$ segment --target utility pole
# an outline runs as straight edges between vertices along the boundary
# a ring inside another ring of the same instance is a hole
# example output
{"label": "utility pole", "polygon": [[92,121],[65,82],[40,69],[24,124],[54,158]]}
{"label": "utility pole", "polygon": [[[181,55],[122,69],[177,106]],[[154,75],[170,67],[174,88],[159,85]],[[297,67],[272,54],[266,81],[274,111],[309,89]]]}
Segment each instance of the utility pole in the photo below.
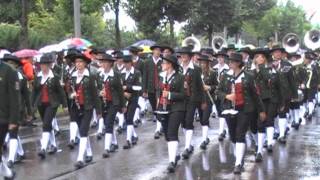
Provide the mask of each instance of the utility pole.
{"label": "utility pole", "polygon": [[80,38],[81,36],[81,31],[80,16],[80,0],[76,0],[72,1],[74,2],[74,31],[75,35],[74,33],[75,37],[76,37]]}

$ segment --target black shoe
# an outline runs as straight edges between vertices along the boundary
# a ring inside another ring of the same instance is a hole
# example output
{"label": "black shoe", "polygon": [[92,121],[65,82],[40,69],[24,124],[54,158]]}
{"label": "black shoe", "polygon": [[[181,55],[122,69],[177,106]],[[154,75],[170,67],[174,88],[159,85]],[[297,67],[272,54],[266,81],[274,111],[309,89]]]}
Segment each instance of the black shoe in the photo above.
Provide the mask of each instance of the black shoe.
{"label": "black shoe", "polygon": [[91,125],[91,128],[96,128],[98,124],[95,120]]}
{"label": "black shoe", "polygon": [[281,137],[278,139],[279,143],[284,144],[286,144],[286,138],[285,137]]}
{"label": "black shoe", "polygon": [[191,155],[192,151],[188,149],[185,149],[182,154],[183,159],[189,159],[190,155]]}
{"label": "black shoe", "polygon": [[138,137],[136,137],[132,136],[132,145],[136,145],[138,141]]}
{"label": "black shoe", "polygon": [[175,159],[175,164],[176,166],[178,162],[181,158],[180,155],[177,155]]}
{"label": "black shoe", "polygon": [[10,169],[13,168],[14,164],[15,163],[11,160],[10,159],[7,163],[7,165]]}
{"label": "black shoe", "polygon": [[218,139],[220,142],[223,141],[226,136],[226,131],[225,130],[219,135]]}
{"label": "black shoe", "polygon": [[17,154],[16,158],[16,162],[20,162],[25,159],[25,155],[21,155]]}
{"label": "black shoe", "polygon": [[268,153],[272,153],[273,152],[273,148],[272,145],[268,145],[267,149]]}
{"label": "black shoe", "polygon": [[204,141],[206,144],[207,146],[209,144],[210,140],[209,138],[205,138],[207,139]]}
{"label": "black shoe", "polygon": [[234,167],[234,169],[233,173],[236,174],[241,174],[241,165],[238,165]]}
{"label": "black shoe", "polygon": [[257,153],[257,154],[255,158],[255,162],[262,162],[262,157],[261,153]]}
{"label": "black shoe", "polygon": [[109,150],[105,150],[102,156],[104,157],[102,158],[108,158],[110,155],[110,151]]}
{"label": "black shoe", "polygon": [[207,146],[207,143],[204,141],[203,141],[200,146],[200,147],[202,150],[206,150]]}
{"label": "black shoe", "polygon": [[112,144],[111,144],[109,152],[111,153],[115,152],[118,148],[118,145]]}
{"label": "black shoe", "polygon": [[290,129],[289,126],[288,128],[287,126],[285,132],[285,136],[286,138],[289,133]]}
{"label": "black shoe", "polygon": [[16,175],[16,173],[12,171],[12,176],[10,177],[4,177],[4,180],[11,180],[15,179]]}
{"label": "black shoe", "polygon": [[155,139],[159,139],[160,137],[160,132],[158,130],[156,133],[155,131],[154,138]]}
{"label": "black shoe", "polygon": [[72,150],[73,150],[75,145],[75,141],[74,140],[70,140],[72,141],[68,144],[69,149]]}
{"label": "black shoe", "polygon": [[59,130],[57,131],[53,131],[55,132],[55,136],[59,136],[60,135],[60,131]]}
{"label": "black shoe", "polygon": [[101,134],[103,133],[98,133],[97,136],[97,140],[101,140],[103,135]]}
{"label": "black shoe", "polygon": [[134,128],[137,128],[138,126],[138,124],[135,120],[133,123]]}
{"label": "black shoe", "polygon": [[132,145],[131,145],[130,141],[127,140],[127,144],[123,146],[123,149],[130,149]]}
{"label": "black shoe", "polygon": [[275,139],[278,139],[279,135],[280,134],[275,132],[273,138],[273,139],[277,140]]}
{"label": "black shoe", "polygon": [[45,159],[46,157],[46,153],[44,149],[42,149],[42,151],[41,149],[39,153],[38,151],[38,155],[41,159]]}
{"label": "black shoe", "polygon": [[93,156],[86,156],[85,158],[85,162],[88,163],[89,163],[93,160]]}
{"label": "black shoe", "polygon": [[263,147],[266,148],[268,147],[267,142],[268,141],[265,141]]}
{"label": "black shoe", "polygon": [[79,162],[76,162],[74,166],[75,166],[76,169],[80,169],[84,167],[85,165],[86,164],[82,161],[77,161]]}
{"label": "black shoe", "polygon": [[176,167],[174,162],[170,162],[167,168],[168,173],[171,173],[175,172],[175,167]]}
{"label": "black shoe", "polygon": [[120,134],[122,134],[123,130],[123,128],[122,127],[118,127],[117,129],[117,133]]}
{"label": "black shoe", "polygon": [[56,153],[57,151],[57,147],[53,146],[50,146],[49,151],[48,149],[48,154],[52,155]]}

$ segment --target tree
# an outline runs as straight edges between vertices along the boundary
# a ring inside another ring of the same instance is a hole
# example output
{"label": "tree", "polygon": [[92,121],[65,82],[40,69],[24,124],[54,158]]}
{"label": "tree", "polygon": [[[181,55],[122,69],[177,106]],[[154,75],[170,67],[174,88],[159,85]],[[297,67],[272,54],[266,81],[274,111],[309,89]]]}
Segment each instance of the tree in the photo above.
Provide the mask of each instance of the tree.
{"label": "tree", "polygon": [[267,11],[265,15],[258,20],[250,21],[245,22],[244,30],[255,36],[256,38],[260,39],[269,40],[270,37],[274,37],[276,32],[280,40],[288,33],[296,33],[299,37],[303,37],[305,31],[311,29],[311,24],[307,21],[306,16],[304,10],[300,7],[295,5],[292,1],[288,1],[286,4],[277,6]]}
{"label": "tree", "polygon": [[233,0],[216,0],[213,4],[211,0],[200,0],[194,2],[193,8],[191,10],[191,14],[188,23],[184,29],[185,29],[187,35],[193,34],[197,34],[204,35],[208,40],[209,47],[211,44],[213,32],[222,31],[224,27],[229,25],[233,16],[234,10],[234,5]]}

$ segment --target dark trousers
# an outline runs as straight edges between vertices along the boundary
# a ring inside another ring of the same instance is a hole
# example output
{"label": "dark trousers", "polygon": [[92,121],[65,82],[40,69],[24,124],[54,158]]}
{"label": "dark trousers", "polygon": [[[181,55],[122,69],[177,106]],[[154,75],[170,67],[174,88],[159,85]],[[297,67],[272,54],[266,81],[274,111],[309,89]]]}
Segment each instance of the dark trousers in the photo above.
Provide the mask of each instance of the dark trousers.
{"label": "dark trousers", "polygon": [[243,112],[244,111],[239,111],[238,114],[234,115],[228,115],[226,116],[226,120],[228,127],[230,136],[230,140],[234,143],[238,142],[239,143],[245,143],[245,136],[249,126],[248,114]]}
{"label": "dark trousers", "polygon": [[52,121],[56,114],[57,110],[58,109],[53,107],[49,104],[40,104],[42,105],[38,106],[38,110],[43,123],[43,132],[51,132],[52,128]]}
{"label": "dark trousers", "polygon": [[104,107],[104,110],[102,116],[103,114],[105,128],[105,132],[108,133],[112,134],[113,132],[114,123],[116,115],[119,109],[119,107],[118,106],[110,105],[106,105],[108,106]]}
{"label": "dark trousers", "polygon": [[87,137],[88,135],[89,128],[93,113],[93,109],[87,110],[86,111],[82,105],[79,110],[77,106],[72,106],[71,109],[71,121],[75,121],[77,124],[79,128],[79,133],[81,137]]}
{"label": "dark trousers", "polygon": [[125,113],[126,123],[128,125],[133,125],[133,120],[136,108],[138,107],[138,97],[135,97],[134,99],[133,97],[131,101],[129,101],[127,109],[127,112]]}
{"label": "dark trousers", "polygon": [[[279,105],[276,103],[271,102],[267,100],[264,100],[263,102],[266,109],[267,117],[266,121],[262,122],[260,127],[262,128],[263,127],[274,127],[274,123],[275,119],[278,115],[278,109]],[[262,132],[264,132],[263,130]]]}
{"label": "dark trousers", "polygon": [[[4,142],[6,135],[8,131],[8,126],[10,126],[6,123],[7,124],[0,124],[0,148],[1,146],[0,151],[0,157],[2,157],[3,150],[2,146],[3,147]],[[0,162],[2,162],[2,158],[0,158]]]}
{"label": "dark trousers", "polygon": [[161,115],[165,117],[160,119],[162,119],[161,123],[165,136],[166,140],[169,141],[178,141],[178,135],[179,127],[181,123],[181,122],[184,118],[184,113],[186,113],[182,111],[179,111],[175,112],[171,112],[170,114],[166,115]]}
{"label": "dark trousers", "polygon": [[201,109],[201,103],[199,102],[195,102],[187,101],[186,106],[185,118],[183,119],[182,123],[182,127],[188,130],[193,130],[194,128],[194,126],[193,125],[195,112],[197,108],[200,109]]}
{"label": "dark trousers", "polygon": [[155,110],[156,112],[156,105],[157,101],[156,98],[156,94],[154,93],[148,93],[148,99],[151,105],[153,113]]}
{"label": "dark trousers", "polygon": [[213,104],[209,103],[206,109],[203,110],[201,109],[202,108],[198,109],[200,118],[200,124],[203,126],[209,126],[209,121],[210,115],[212,111],[212,105]]}

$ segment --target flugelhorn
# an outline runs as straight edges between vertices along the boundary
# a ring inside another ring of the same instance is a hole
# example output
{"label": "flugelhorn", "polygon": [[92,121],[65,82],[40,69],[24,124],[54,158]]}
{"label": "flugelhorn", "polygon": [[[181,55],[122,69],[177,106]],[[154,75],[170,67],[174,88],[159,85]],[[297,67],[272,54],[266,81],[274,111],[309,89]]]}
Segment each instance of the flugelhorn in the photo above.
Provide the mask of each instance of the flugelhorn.
{"label": "flugelhorn", "polygon": [[185,47],[190,47],[192,50],[192,52],[196,52],[200,51],[201,47],[201,45],[200,40],[193,36],[193,35],[191,36],[190,36],[186,38],[182,41],[182,46]]}

